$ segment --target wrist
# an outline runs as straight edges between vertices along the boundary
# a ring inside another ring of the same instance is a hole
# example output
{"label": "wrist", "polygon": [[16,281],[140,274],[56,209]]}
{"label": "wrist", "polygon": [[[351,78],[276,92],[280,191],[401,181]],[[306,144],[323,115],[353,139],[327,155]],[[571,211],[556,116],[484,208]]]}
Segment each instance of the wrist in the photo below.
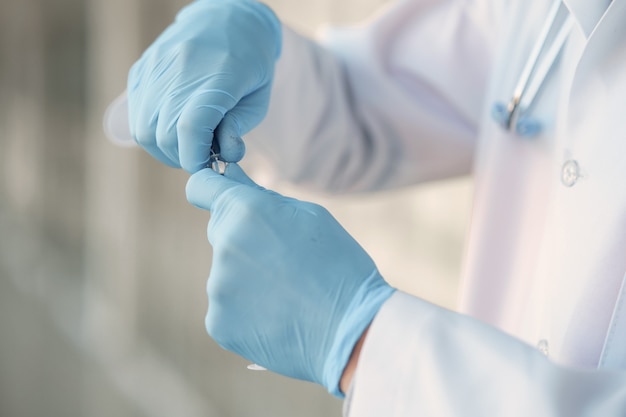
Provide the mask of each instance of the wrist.
{"label": "wrist", "polygon": [[328,354],[323,373],[323,385],[327,387],[330,393],[342,399],[343,395],[340,385],[340,381],[347,365],[354,354],[355,349],[358,343],[364,336],[366,330],[370,325],[384,302],[392,295],[395,290],[385,283],[378,271],[374,270],[359,289],[352,294],[352,300],[344,312],[344,316],[337,329],[334,342]]}
{"label": "wrist", "polygon": [[346,365],[341,376],[339,386],[341,393],[345,394],[349,389],[352,382],[353,377],[357,367],[361,351],[369,330],[369,325],[363,333],[357,342],[353,349],[347,364]]}

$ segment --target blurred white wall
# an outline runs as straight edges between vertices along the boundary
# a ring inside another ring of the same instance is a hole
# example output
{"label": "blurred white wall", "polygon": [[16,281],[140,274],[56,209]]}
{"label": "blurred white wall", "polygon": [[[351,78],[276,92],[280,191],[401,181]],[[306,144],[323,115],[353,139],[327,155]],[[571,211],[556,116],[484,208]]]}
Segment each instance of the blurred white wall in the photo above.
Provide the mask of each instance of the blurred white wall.
{"label": "blurred white wall", "polygon": [[[211,249],[204,236],[208,215],[187,205],[184,195],[185,174],[160,165],[138,150],[120,149],[106,141],[101,130],[101,116],[106,105],[124,88],[127,69],[185,2],[174,0],[12,0],[0,2],[0,296],[0,416],[222,416],[226,417],[339,416],[341,404],[321,388],[275,375],[246,371],[246,362],[220,349],[204,332],[203,321],[206,308],[205,283],[210,267]],[[463,179],[370,196],[333,198],[308,193],[272,179],[272,185],[280,191],[325,205],[370,253],[390,283],[442,305],[454,307],[463,236],[468,215],[471,184]],[[338,24],[359,21],[377,8],[384,0],[267,0],[285,21],[307,34],[323,21]],[[268,180],[263,170],[249,161],[250,168],[260,180]]]}

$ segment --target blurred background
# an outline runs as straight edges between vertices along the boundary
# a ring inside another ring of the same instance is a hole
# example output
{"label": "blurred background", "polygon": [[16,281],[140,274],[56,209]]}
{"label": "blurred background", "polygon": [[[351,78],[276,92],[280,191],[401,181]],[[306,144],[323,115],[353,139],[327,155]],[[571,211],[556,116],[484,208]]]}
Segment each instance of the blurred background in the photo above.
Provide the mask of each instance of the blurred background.
{"label": "blurred background", "polygon": [[[0,417],[42,416],[273,417],[341,416],[341,403],[319,387],[264,372],[248,372],[245,361],[219,348],[204,332],[204,316],[207,305],[205,286],[211,263],[211,249],[204,236],[208,214],[188,206],[183,192],[187,174],[161,166],[137,149],[118,148],[105,139],[100,125],[105,106],[125,87],[126,72],[147,45],[166,27],[185,0],[1,0],[0,11]],[[471,182],[461,179],[369,196],[333,197],[308,193],[266,176],[262,162],[250,157],[245,162],[254,177],[285,193],[325,205],[372,255],[386,279],[396,286],[441,305],[454,309],[464,233],[470,208]],[[320,23],[347,24],[361,21],[379,7],[384,0],[266,0],[283,20],[304,33],[311,33]]]}

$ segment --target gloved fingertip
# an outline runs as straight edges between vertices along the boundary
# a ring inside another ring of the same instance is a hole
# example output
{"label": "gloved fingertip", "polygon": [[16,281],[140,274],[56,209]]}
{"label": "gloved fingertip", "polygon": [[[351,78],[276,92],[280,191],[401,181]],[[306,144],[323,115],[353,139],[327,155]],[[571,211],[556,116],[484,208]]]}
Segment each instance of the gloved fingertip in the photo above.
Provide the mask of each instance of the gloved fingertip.
{"label": "gloved fingertip", "polygon": [[239,183],[256,187],[259,187],[243,170],[238,164],[234,163],[229,163],[226,167],[224,174],[225,177],[233,180]]}
{"label": "gloved fingertip", "polygon": [[224,178],[219,174],[208,168],[198,170],[198,171],[191,175],[186,184],[186,196],[189,203],[196,207],[207,210],[211,210],[213,202],[216,196],[220,194],[223,190],[227,188],[223,182]]}
{"label": "gloved fingertip", "polygon": [[208,161],[201,162],[195,161],[181,161],[181,166],[184,170],[193,175],[194,174],[206,168],[207,168],[208,162]]}
{"label": "gloved fingertip", "polygon": [[173,160],[167,156],[160,150],[155,146],[144,146],[144,150],[155,159],[163,164],[172,168],[182,168],[178,161]]}
{"label": "gloved fingertip", "polygon": [[226,162],[238,162],[242,159],[245,154],[245,144],[243,140],[240,136],[236,135],[232,135],[225,138],[222,136],[218,137],[220,149],[220,158]]}
{"label": "gloved fingertip", "polygon": [[227,162],[237,162],[241,160],[245,153],[245,145],[241,136],[241,128],[233,112],[229,112],[224,117],[217,128],[216,135],[219,145],[221,159]]}
{"label": "gloved fingertip", "polygon": [[176,161],[166,157],[162,159],[159,159],[159,161],[168,166],[172,168],[179,169],[181,168],[181,165]]}

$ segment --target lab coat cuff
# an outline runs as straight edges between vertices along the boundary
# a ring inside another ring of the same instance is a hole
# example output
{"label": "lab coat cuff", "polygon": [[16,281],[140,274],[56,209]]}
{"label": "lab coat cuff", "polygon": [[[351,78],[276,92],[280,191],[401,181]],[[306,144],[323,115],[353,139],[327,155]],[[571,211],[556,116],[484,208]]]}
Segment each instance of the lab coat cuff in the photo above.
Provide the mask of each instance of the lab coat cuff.
{"label": "lab coat cuff", "polygon": [[[414,355],[418,352],[419,330],[420,325],[425,323],[437,307],[424,301],[397,290],[382,306],[371,325],[363,346],[357,367],[350,389],[350,394],[344,407],[344,417],[351,417],[350,410],[354,409],[353,405],[364,402],[368,407],[380,407],[380,410],[371,410],[370,415],[381,415],[392,416],[397,414],[387,407],[401,406],[406,400],[401,398],[406,389],[402,389],[402,385],[414,370],[410,365],[405,367],[400,364],[410,364]],[[411,321],[412,332],[407,332],[407,321]],[[375,401],[384,397],[386,401]]]}

